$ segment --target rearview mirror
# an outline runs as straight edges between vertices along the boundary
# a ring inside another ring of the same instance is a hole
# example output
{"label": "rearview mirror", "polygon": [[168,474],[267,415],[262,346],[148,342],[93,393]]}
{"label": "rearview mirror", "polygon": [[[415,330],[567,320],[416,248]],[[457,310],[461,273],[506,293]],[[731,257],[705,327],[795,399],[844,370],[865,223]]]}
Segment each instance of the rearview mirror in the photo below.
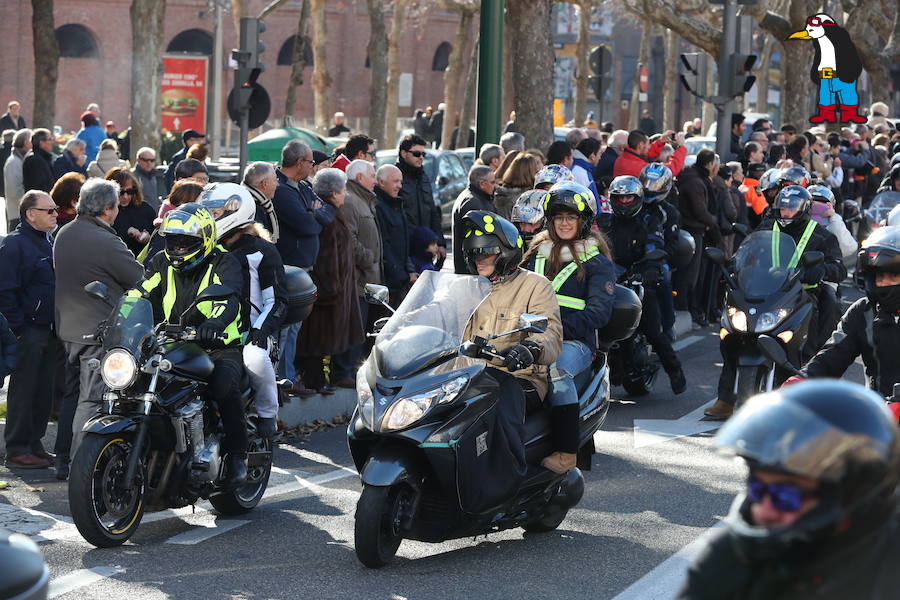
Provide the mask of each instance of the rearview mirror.
{"label": "rearview mirror", "polygon": [[719,265],[725,265],[726,259],[724,251],[718,248],[712,247],[705,247],[704,252],[705,256],[713,263]]}
{"label": "rearview mirror", "polygon": [[99,281],[94,281],[85,285],[83,289],[90,295],[101,300],[112,308],[113,303],[109,293],[109,289],[107,285]]}
{"label": "rearview mirror", "polygon": [[773,337],[766,335],[762,335],[757,338],[757,343],[762,354],[776,365],[785,369],[796,375],[800,372],[792,365],[788,359],[785,351],[781,344]]}
{"label": "rearview mirror", "polygon": [[824,263],[824,254],[819,251],[810,251],[804,253],[801,258],[801,263],[803,267],[810,267],[818,265]]}
{"label": "rearview mirror", "polygon": [[542,333],[546,331],[548,324],[548,319],[546,316],[524,313],[519,318],[518,327],[523,330],[533,333]]}
{"label": "rearview mirror", "polygon": [[386,304],[389,299],[389,290],[386,286],[369,283],[365,285],[364,297],[369,304]]}

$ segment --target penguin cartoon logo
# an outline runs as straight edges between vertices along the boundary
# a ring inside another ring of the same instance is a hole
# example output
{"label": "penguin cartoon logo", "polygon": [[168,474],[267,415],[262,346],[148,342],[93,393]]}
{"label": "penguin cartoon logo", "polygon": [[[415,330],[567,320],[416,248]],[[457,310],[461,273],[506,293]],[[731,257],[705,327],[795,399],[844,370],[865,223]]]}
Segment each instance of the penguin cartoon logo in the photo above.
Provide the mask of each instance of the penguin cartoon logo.
{"label": "penguin cartoon logo", "polygon": [[847,31],[838,25],[829,14],[819,13],[807,18],[805,29],[791,34],[788,39],[812,40],[815,47],[815,55],[810,74],[812,81],[819,85],[818,102],[818,113],[809,119],[810,123],[839,122],[865,123],[866,119],[858,113],[859,100],[856,85],[862,70],[862,65],[858,52]]}

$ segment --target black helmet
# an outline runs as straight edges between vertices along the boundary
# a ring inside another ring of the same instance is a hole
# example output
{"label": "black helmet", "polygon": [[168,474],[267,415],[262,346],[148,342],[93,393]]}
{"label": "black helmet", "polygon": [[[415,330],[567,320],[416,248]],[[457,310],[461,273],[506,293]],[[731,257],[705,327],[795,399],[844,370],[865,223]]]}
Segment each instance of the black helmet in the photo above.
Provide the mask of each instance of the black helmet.
{"label": "black helmet", "polygon": [[671,170],[665,165],[659,162],[655,162],[646,165],[641,171],[639,176],[639,180],[644,190],[644,201],[651,204],[660,202],[668,196],[673,184],[673,176]]}
{"label": "black helmet", "polygon": [[608,193],[613,212],[618,216],[626,218],[631,218],[637,215],[643,206],[644,198],[643,188],[638,178],[631,176],[619,176],[612,180],[608,189]]}
{"label": "black helmet", "polygon": [[[781,228],[790,228],[797,225],[804,224],[809,220],[811,211],[811,205],[812,199],[810,193],[803,187],[796,185],[791,185],[784,188],[778,193],[773,204],[774,215]],[[780,213],[781,209],[794,210],[798,211],[795,215],[789,218],[783,218]]]}
{"label": "black helmet", "polygon": [[780,178],[782,169],[771,168],[766,170],[760,178],[758,185],[760,192],[765,192],[776,187]]}
{"label": "black helmet", "polygon": [[800,186],[805,188],[809,183],[811,177],[809,172],[804,167],[795,165],[784,169],[781,172],[778,179],[778,183],[779,187],[784,187],[794,185]]}
{"label": "black helmet", "polygon": [[860,268],[864,272],[871,272],[883,271],[895,273],[900,273],[900,226],[884,226],[876,229],[863,243],[858,255]]}
{"label": "black helmet", "polygon": [[561,212],[572,212],[578,214],[581,218],[581,237],[585,237],[590,231],[596,211],[596,201],[592,192],[586,186],[573,182],[560,182],[552,186],[544,198],[544,216],[551,221],[555,215]]}
{"label": "black helmet", "polygon": [[825,185],[818,184],[814,185],[810,185],[807,189],[813,201],[828,203],[833,207],[835,206],[835,197],[830,187]]}
{"label": "black helmet", "polygon": [[685,230],[679,229],[678,234],[678,238],[673,255],[670,257],[668,262],[673,269],[682,269],[687,268],[696,250],[696,243],[692,235]]}
{"label": "black helmet", "polygon": [[494,213],[487,211],[474,210],[466,213],[462,220],[465,231],[462,244],[465,261],[470,273],[477,274],[476,260],[479,256],[497,254],[494,273],[487,278],[493,283],[501,282],[505,277],[516,271],[523,257],[523,241],[516,227],[510,222]]}
{"label": "black helmet", "polygon": [[857,384],[835,380],[816,380],[802,383],[751,398],[721,429],[714,442],[718,448],[732,452],[746,459],[751,470],[773,471],[817,480],[819,503],[788,526],[770,529],[754,525],[751,516],[751,502],[745,493],[737,497],[727,520],[731,534],[751,559],[805,557],[819,548],[824,540],[840,536],[847,542],[881,527],[891,518],[896,504],[895,494],[900,466],[900,444],[896,425],[880,395]]}

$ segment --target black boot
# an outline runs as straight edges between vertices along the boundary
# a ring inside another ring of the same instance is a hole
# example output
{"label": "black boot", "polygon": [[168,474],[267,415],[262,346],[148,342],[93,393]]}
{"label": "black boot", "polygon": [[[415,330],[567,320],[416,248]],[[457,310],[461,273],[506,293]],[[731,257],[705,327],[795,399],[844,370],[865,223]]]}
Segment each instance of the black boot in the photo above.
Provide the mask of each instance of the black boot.
{"label": "black boot", "polygon": [[231,453],[226,458],[226,485],[229,487],[237,487],[244,483],[247,477],[246,455]]}
{"label": "black boot", "polygon": [[269,418],[259,418],[257,424],[257,432],[260,437],[265,438],[271,438],[275,435],[277,428],[276,417]]}
{"label": "black boot", "polygon": [[677,371],[669,372],[668,374],[670,381],[671,388],[674,394],[678,395],[682,393],[686,390],[686,379],[682,368],[680,366]]}

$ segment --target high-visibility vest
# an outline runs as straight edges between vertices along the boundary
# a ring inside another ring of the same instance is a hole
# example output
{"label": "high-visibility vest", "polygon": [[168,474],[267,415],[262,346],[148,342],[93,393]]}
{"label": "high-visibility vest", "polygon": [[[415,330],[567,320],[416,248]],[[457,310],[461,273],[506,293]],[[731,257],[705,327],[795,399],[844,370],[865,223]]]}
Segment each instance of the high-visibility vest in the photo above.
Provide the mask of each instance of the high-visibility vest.
{"label": "high-visibility vest", "polygon": [[[794,252],[786,266],[788,268],[796,268],[815,227],[816,229],[816,222],[811,219],[808,223],[800,240],[796,247]],[[780,266],[780,246],[778,243],[778,236],[772,236],[772,246],[773,266]],[[818,287],[818,284],[802,284],[803,289],[812,289]],[[781,232],[777,221],[773,223],[773,233]]]}
{"label": "high-visibility vest", "polygon": [[[578,265],[573,259],[567,266],[560,270],[554,278],[551,284],[556,295],[559,306],[577,310],[583,310],[587,307],[585,300],[575,297],[560,294],[559,290],[572,274],[576,271]],[[540,275],[544,275],[546,262],[546,257],[540,254],[538,254],[535,260],[535,272]],[[594,248],[586,253],[578,254],[578,258],[582,263],[601,253],[599,249]]]}

